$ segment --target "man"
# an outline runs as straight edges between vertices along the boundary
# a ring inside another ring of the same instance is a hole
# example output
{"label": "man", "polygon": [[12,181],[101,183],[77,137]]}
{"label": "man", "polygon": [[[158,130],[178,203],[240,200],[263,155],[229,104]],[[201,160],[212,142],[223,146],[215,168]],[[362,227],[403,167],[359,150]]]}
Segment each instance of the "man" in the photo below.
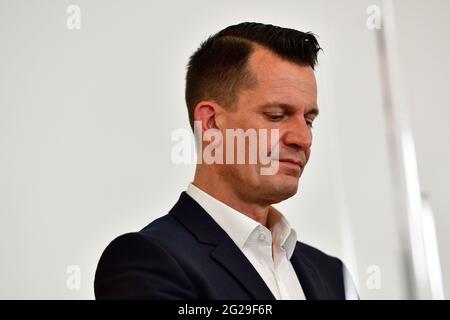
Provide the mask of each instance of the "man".
{"label": "man", "polygon": [[[273,174],[261,174],[264,162],[199,162],[192,182],[169,213],[151,223],[141,231],[120,236],[107,247],[99,261],[95,281],[95,294],[98,299],[142,298],[155,299],[345,299],[345,268],[340,260],[298,241],[296,233],[283,215],[271,206],[296,194],[300,177],[309,158],[312,141],[312,125],[318,113],[316,84],[314,70],[320,48],[313,34],[259,23],[242,23],[227,28],[208,38],[190,58],[186,79],[186,99],[191,127],[200,137],[199,147],[206,147],[210,144],[222,146],[234,161],[235,149],[226,138],[229,129],[254,130],[269,130],[277,133],[277,139],[269,138],[265,142],[270,148],[267,154],[278,170]],[[206,132],[221,133],[212,139],[205,139]],[[250,143],[243,146],[251,157]]]}

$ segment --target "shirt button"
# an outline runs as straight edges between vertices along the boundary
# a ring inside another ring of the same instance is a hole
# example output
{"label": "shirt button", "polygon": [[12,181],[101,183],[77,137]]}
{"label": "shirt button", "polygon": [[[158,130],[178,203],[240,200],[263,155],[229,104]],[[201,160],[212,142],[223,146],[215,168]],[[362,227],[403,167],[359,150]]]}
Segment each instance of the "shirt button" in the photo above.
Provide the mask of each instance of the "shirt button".
{"label": "shirt button", "polygon": [[266,236],[262,233],[258,235],[258,240],[263,241],[266,239]]}

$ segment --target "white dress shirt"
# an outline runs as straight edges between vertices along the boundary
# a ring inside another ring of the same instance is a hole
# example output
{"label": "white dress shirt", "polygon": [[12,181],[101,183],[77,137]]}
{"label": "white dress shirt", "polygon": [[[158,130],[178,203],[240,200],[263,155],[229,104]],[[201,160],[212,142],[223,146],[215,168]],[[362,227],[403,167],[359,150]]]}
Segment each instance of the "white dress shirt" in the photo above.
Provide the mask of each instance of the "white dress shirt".
{"label": "white dress shirt", "polygon": [[297,238],[295,230],[290,227],[285,217],[278,212],[270,211],[272,216],[268,216],[268,220],[273,221],[270,227],[271,231],[256,221],[223,203],[202,190],[192,183],[189,183],[186,193],[196,201],[215,221],[230,237],[240,249],[257,271],[277,300],[306,300],[300,283],[290,260],[296,245]]}

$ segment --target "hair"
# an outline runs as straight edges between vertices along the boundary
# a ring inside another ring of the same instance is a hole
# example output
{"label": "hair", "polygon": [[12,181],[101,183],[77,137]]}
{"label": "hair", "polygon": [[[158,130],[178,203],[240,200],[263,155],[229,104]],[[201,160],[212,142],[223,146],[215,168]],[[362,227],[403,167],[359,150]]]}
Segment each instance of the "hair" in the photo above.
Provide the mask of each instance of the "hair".
{"label": "hair", "polygon": [[191,127],[194,131],[194,108],[201,100],[213,100],[227,108],[233,108],[240,90],[253,87],[257,84],[256,78],[247,65],[250,57],[257,45],[266,48],[281,58],[302,66],[310,66],[314,69],[317,63],[317,53],[321,49],[314,34],[310,32],[302,32],[297,30],[266,24],[251,22],[246,22],[230,26],[207,38],[192,55],[187,66],[185,96]]}

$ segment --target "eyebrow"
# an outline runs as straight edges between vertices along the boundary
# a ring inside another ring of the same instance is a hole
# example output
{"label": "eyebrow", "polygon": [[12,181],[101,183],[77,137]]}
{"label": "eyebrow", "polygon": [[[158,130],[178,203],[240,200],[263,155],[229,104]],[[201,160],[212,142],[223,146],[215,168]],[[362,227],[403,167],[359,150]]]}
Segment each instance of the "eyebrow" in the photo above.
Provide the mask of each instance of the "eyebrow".
{"label": "eyebrow", "polygon": [[[284,110],[286,110],[291,111],[299,109],[297,107],[293,105],[288,103],[276,102],[268,102],[270,103],[265,103],[259,106],[260,109],[265,109],[271,107],[278,107]],[[319,110],[317,106],[315,106],[305,114],[310,115],[317,117],[319,114]]]}

